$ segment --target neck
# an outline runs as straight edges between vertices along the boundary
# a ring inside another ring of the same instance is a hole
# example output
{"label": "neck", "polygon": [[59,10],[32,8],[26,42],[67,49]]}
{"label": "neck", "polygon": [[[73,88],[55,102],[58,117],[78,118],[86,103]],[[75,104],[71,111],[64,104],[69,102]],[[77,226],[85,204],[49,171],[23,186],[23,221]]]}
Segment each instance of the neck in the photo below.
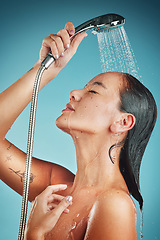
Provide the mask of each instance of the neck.
{"label": "neck", "polygon": [[112,154],[112,158],[114,155],[114,165],[109,156],[109,149],[116,141],[112,139],[108,139],[105,137],[98,134],[91,134],[81,133],[77,132],[79,133],[71,134],[75,144],[77,160],[77,172],[74,183],[73,188],[79,188],[92,187],[100,189],[105,188],[112,185],[115,181],[122,178],[119,168],[119,160],[120,148],[113,149]]}

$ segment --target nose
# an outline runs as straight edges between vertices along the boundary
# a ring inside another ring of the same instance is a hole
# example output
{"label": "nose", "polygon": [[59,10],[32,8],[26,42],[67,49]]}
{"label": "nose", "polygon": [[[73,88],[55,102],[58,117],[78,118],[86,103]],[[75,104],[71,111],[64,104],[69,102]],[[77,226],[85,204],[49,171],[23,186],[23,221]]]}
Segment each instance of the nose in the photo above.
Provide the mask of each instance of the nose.
{"label": "nose", "polygon": [[78,89],[80,90],[74,90],[70,92],[70,102],[71,100],[74,101],[80,101],[82,97],[83,93],[83,89]]}

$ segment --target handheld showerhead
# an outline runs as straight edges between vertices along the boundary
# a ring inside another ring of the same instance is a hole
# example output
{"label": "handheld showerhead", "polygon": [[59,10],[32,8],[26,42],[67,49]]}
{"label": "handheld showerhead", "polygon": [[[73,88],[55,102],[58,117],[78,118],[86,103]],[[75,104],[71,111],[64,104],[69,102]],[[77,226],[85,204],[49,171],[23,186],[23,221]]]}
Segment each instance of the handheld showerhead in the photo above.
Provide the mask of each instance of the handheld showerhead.
{"label": "handheld showerhead", "polygon": [[[83,23],[75,28],[75,34],[70,38],[72,39],[76,35],[79,33],[88,31],[89,30],[93,30],[92,33],[95,34],[100,33],[98,32],[108,31],[112,30],[125,24],[125,20],[122,16],[115,14],[105,14],[107,15],[102,15],[87,21]],[[45,58],[41,64],[47,69],[56,59],[52,56],[52,52],[49,52],[47,57]]]}
{"label": "handheld showerhead", "polygon": [[125,25],[125,20],[122,16],[115,14],[105,14],[107,15],[102,15],[85,22],[77,27],[75,29],[76,34],[82,32],[86,31],[90,29],[93,29],[93,32],[94,34],[98,32],[107,31],[114,29],[123,25],[124,23]]}

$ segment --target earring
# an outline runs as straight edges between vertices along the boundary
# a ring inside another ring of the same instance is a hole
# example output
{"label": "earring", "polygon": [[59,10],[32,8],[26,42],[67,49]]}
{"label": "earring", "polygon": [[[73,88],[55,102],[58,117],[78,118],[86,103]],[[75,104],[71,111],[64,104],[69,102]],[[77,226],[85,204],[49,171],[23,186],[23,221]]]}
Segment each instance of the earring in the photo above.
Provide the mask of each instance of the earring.
{"label": "earring", "polygon": [[[111,160],[111,161],[114,165],[116,159],[117,151],[117,147],[121,146],[121,143],[118,143],[119,138],[120,134],[121,133],[117,133],[113,135],[117,136],[116,141],[116,143],[110,147],[109,152],[109,156]],[[116,149],[115,153],[112,157],[111,154],[111,150],[113,150]]]}

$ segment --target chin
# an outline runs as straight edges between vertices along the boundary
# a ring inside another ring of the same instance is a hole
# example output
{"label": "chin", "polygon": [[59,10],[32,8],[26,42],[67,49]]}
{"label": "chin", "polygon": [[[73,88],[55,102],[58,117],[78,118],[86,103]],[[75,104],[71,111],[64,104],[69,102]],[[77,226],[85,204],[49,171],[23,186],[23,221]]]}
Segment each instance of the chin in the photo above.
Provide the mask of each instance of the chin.
{"label": "chin", "polygon": [[56,126],[63,131],[67,133],[70,133],[70,131],[68,127],[68,121],[66,117],[63,116],[65,115],[63,115],[59,116],[56,120]]}
{"label": "chin", "polygon": [[[68,115],[68,113],[65,113],[61,115],[56,119],[56,126],[63,131],[71,135],[71,131],[75,131],[91,134],[96,134],[98,132],[97,125],[93,124],[87,119],[80,119],[77,117],[72,117],[71,119],[71,115]],[[89,122],[91,123],[88,123]]]}

